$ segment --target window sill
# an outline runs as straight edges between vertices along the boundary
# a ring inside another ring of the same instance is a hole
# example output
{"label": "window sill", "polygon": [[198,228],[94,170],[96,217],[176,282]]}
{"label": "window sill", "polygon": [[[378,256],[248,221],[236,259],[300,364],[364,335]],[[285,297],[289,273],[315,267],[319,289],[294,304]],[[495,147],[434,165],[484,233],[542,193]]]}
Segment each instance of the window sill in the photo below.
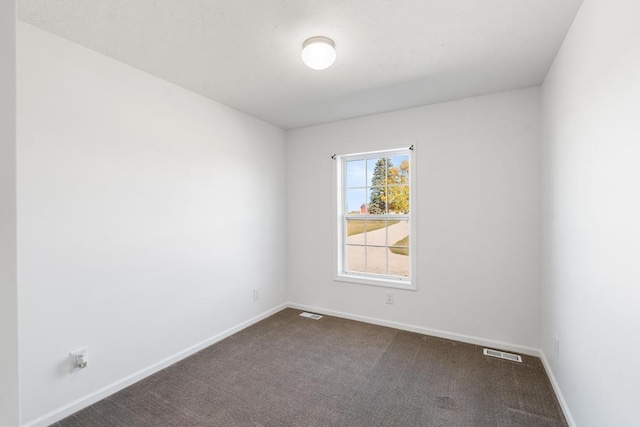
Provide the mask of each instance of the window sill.
{"label": "window sill", "polygon": [[361,284],[389,288],[411,290],[417,290],[414,281],[386,279],[380,279],[371,277],[343,274],[334,275],[334,280],[337,281]]}

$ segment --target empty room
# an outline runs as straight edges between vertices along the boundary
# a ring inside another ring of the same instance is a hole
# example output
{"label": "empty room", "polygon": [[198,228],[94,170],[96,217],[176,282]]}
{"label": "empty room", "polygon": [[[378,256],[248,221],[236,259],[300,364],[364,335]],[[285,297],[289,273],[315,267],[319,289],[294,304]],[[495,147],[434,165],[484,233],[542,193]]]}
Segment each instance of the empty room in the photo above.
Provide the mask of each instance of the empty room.
{"label": "empty room", "polygon": [[444,426],[623,427],[640,425],[640,4],[635,0],[136,0],[3,0],[0,4],[0,427],[83,426]]}

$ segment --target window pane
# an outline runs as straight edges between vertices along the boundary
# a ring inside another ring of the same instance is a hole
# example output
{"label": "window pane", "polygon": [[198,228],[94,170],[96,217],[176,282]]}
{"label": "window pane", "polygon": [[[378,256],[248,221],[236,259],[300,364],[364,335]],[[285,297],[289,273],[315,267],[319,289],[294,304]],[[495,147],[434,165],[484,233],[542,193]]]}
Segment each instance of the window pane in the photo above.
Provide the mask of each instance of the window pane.
{"label": "window pane", "polygon": [[409,248],[405,247],[401,248],[393,247],[389,249],[389,269],[388,274],[398,276],[405,277],[409,277],[410,263]]}
{"label": "window pane", "polygon": [[355,220],[351,219],[347,219],[347,244],[356,244],[365,245],[365,221],[357,219]]}
{"label": "window pane", "polygon": [[388,227],[388,234],[390,246],[389,251],[389,275],[392,275],[404,277],[409,277],[410,264],[409,249],[409,239],[410,225],[408,220],[401,220]]}
{"label": "window pane", "polygon": [[389,225],[387,229],[388,235],[388,245],[390,246],[409,247],[409,235],[410,229],[408,220],[389,220]]}
{"label": "window pane", "polygon": [[367,178],[368,186],[372,187],[377,186],[382,186],[386,185],[386,158],[380,158],[378,159],[375,158],[367,160]]}
{"label": "window pane", "polygon": [[367,259],[366,268],[368,273],[387,274],[387,255],[386,255],[388,251],[386,247],[376,247],[366,246],[367,254]]}
{"label": "window pane", "polygon": [[410,174],[410,164],[408,155],[400,155],[398,156],[394,156],[389,158],[389,174],[389,184],[409,184]]}
{"label": "window pane", "polygon": [[365,246],[358,246],[346,245],[346,268],[348,272],[366,272],[365,267]]}
{"label": "window pane", "polygon": [[387,208],[386,204],[387,200],[387,187],[376,187],[369,189],[369,204],[368,202],[369,213],[373,215],[383,215],[387,213]]}
{"label": "window pane", "polygon": [[366,165],[365,160],[356,160],[352,161],[346,161],[346,185],[348,188],[357,187],[365,187],[367,182],[366,177]]}
{"label": "window pane", "polygon": [[346,190],[345,211],[348,214],[366,214],[368,208],[367,197],[367,193],[366,189],[350,189]]}
{"label": "window pane", "polygon": [[397,185],[393,186],[387,187],[386,191],[389,214],[408,214],[410,211],[410,193],[408,185]]}
{"label": "window pane", "polygon": [[386,220],[366,220],[366,241],[367,245],[383,246],[387,246],[386,233]]}

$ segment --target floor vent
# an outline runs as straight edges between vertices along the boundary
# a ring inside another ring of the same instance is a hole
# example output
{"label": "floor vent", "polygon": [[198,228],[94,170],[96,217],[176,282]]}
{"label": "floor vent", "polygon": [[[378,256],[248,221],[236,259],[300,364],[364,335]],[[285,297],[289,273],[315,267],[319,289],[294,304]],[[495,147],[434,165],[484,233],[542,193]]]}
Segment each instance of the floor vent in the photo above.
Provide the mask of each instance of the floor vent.
{"label": "floor vent", "polygon": [[522,359],[520,355],[513,354],[495,350],[485,348],[482,353],[487,356],[490,356],[503,359],[522,363]]}
{"label": "floor vent", "polygon": [[321,319],[323,316],[316,314],[305,312],[303,312],[299,315],[302,317],[311,318],[309,319],[317,320]]}

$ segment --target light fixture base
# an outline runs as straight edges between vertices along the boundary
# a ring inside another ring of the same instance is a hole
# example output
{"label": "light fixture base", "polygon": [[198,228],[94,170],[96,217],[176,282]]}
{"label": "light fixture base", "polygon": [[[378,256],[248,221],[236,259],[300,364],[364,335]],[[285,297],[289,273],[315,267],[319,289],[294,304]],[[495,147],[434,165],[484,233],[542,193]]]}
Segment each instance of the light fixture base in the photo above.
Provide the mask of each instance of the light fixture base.
{"label": "light fixture base", "polygon": [[315,36],[309,38],[302,43],[302,61],[310,68],[317,70],[323,70],[331,66],[336,59],[335,42],[330,38],[322,36]]}
{"label": "light fixture base", "polygon": [[331,39],[327,37],[321,36],[315,36],[307,39],[303,42],[302,47],[303,49],[307,47],[309,45],[315,43],[324,43],[330,46],[334,49],[335,49],[335,42]]}

